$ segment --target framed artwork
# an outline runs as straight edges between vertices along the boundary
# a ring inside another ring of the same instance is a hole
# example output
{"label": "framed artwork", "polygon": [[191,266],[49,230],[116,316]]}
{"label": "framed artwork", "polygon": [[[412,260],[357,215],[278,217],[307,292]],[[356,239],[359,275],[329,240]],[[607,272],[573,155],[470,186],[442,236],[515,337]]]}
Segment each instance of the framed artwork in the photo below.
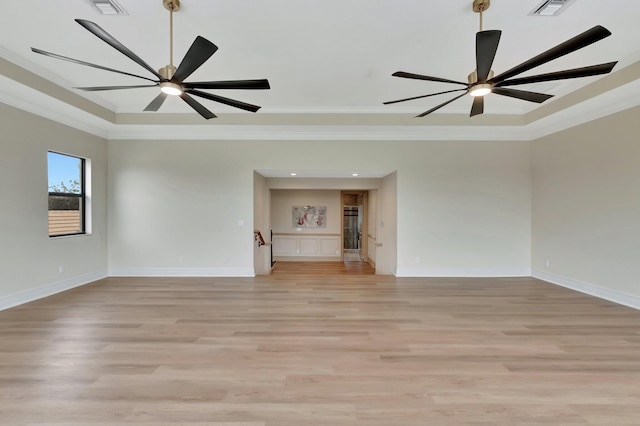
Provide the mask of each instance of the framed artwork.
{"label": "framed artwork", "polygon": [[309,228],[326,228],[326,206],[292,206],[292,226],[295,228],[300,228],[304,227]]}

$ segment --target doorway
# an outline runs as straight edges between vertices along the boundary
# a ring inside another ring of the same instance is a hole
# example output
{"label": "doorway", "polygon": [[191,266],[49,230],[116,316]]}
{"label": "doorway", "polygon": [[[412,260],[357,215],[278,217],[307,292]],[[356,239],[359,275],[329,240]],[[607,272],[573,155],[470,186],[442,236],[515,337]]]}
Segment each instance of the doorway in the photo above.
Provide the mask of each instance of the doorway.
{"label": "doorway", "polygon": [[367,191],[342,191],[342,201],[343,223],[342,229],[343,255],[343,262],[363,262],[367,260],[366,239],[362,237],[367,235],[367,216],[366,212],[367,200]]}

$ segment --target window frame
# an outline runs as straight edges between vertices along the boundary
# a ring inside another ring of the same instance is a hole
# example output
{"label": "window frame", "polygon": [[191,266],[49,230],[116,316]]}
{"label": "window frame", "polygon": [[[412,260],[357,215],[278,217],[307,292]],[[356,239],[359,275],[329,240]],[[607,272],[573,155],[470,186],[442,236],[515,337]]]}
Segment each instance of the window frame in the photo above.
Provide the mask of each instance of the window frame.
{"label": "window frame", "polygon": [[[87,205],[86,200],[87,196],[86,187],[87,159],[83,157],[78,156],[51,150],[47,150],[47,154],[51,153],[54,154],[69,157],[80,160],[80,193],[62,192],[53,192],[49,191],[49,164],[47,161],[47,188],[48,192],[47,199],[47,204],[49,204],[49,197],[54,196],[58,196],[74,198],[79,198],[80,220],[80,231],[71,233],[59,234],[48,234],[49,238],[67,237],[81,235],[87,235]],[[46,222],[49,224],[49,217]],[[49,208],[47,208],[47,212],[50,212]]]}

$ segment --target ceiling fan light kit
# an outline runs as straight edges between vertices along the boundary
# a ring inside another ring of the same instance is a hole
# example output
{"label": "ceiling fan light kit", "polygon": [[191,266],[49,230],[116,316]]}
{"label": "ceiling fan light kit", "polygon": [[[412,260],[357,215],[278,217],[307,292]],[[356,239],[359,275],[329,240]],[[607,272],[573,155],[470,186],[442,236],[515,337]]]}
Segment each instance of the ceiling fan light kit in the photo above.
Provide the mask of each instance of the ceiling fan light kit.
{"label": "ceiling fan light kit", "polygon": [[477,83],[479,84],[474,84],[469,90],[469,95],[473,97],[484,96],[492,92],[493,85],[486,83]]}
{"label": "ceiling fan light kit", "polygon": [[568,79],[579,78],[610,73],[616,65],[617,61],[573,69],[518,78],[511,78],[599,41],[611,35],[607,29],[601,26],[596,26],[496,76],[491,68],[497,51],[502,31],[498,30],[483,30],[483,14],[490,6],[490,0],[473,0],[472,10],[480,15],[480,30],[476,35],[476,69],[468,77],[468,83],[431,76],[399,71],[391,75],[398,77],[466,86],[461,89],[456,89],[385,102],[386,105],[435,96],[448,93],[464,92],[454,98],[444,102],[415,117],[423,117],[432,113],[467,94],[471,95],[473,99],[470,116],[480,115],[484,113],[484,97],[492,93],[531,102],[542,103],[554,96],[552,95],[509,88],[511,86]]}
{"label": "ceiling fan light kit", "polygon": [[165,94],[173,96],[179,96],[179,95],[183,94],[183,92],[182,87],[178,84],[170,82],[163,82],[158,86],[160,86],[160,90]]}
{"label": "ceiling fan light kit", "polygon": [[202,65],[218,50],[217,46],[201,36],[197,36],[177,68],[173,64],[173,13],[180,10],[180,0],[162,0],[164,6],[170,13],[169,64],[161,68],[157,71],[94,22],[80,19],[75,19],[78,23],[90,32],[151,73],[155,79],[60,55],[31,47],[34,53],[82,65],[146,80],[154,84],[122,86],[77,87],[77,89],[88,91],[104,91],[154,87],[160,87],[160,92],[147,106],[143,111],[158,111],[164,102],[167,96],[178,96],[193,109],[205,119],[217,117],[192,96],[202,98],[252,112],[257,112],[261,106],[254,105],[202,91],[197,89],[232,89],[263,90],[270,89],[270,85],[267,79],[247,80],[219,81],[187,82],[183,81]]}

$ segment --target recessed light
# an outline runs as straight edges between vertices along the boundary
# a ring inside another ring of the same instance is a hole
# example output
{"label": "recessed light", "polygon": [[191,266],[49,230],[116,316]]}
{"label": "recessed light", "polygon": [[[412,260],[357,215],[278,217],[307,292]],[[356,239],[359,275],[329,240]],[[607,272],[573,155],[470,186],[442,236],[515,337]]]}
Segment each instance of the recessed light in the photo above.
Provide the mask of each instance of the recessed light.
{"label": "recessed light", "polygon": [[354,177],[357,177],[358,175],[358,173],[352,173],[353,178]]}
{"label": "recessed light", "polygon": [[290,176],[295,176],[298,174],[294,173],[290,173]]}

